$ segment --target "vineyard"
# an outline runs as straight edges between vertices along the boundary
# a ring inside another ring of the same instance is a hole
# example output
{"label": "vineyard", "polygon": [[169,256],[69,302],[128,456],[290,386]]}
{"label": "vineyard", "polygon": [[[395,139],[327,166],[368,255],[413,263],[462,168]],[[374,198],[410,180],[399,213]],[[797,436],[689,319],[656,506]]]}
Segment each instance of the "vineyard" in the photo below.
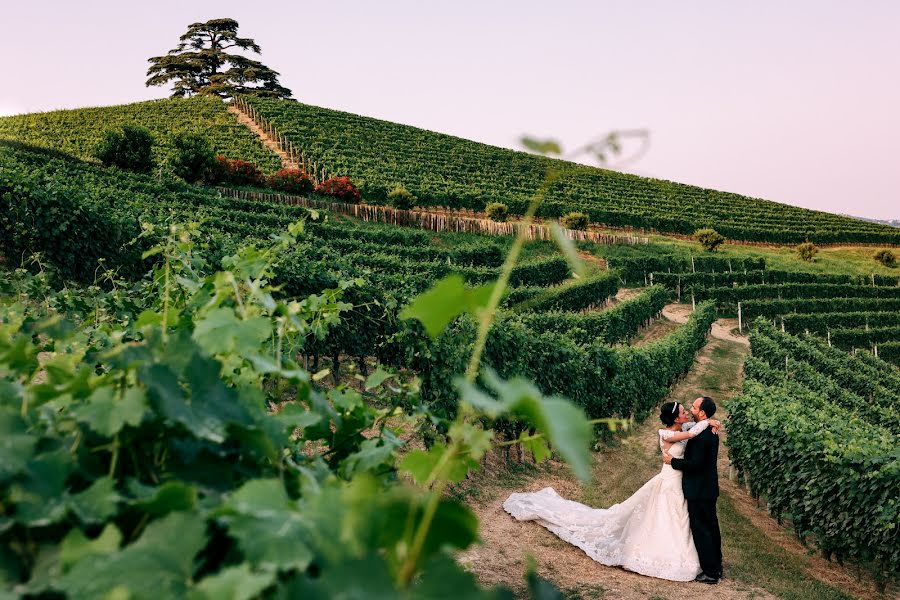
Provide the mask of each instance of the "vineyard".
{"label": "vineyard", "polygon": [[490,202],[504,202],[514,214],[523,214],[532,194],[542,183],[549,167],[560,172],[537,215],[556,218],[570,211],[584,211],[594,223],[618,227],[648,228],[662,232],[689,234],[702,227],[713,227],[730,239],[784,243],[811,241],[820,243],[849,242],[900,244],[900,233],[895,228],[728,193],[635,176],[533,156],[407,126],[289,101],[247,98],[252,113],[295,148],[303,164],[310,161],[329,174],[350,176],[359,186],[365,198],[384,201],[391,189],[401,184],[416,196],[420,205],[482,210]]}
{"label": "vineyard", "polygon": [[[557,597],[550,584],[524,565],[512,589],[488,588],[454,558],[479,540],[479,518],[456,494],[491,458],[515,447],[522,463],[562,459],[569,479],[587,480],[595,463],[588,448],[631,444],[614,430],[642,423],[697,364],[715,326],[750,347],[743,392],[724,405],[729,458],[751,490],[807,544],[874,575],[882,589],[894,589],[900,569],[900,455],[900,276],[887,267],[867,275],[772,268],[761,256],[674,250],[646,239],[600,234],[543,239],[547,229],[502,225],[487,235],[422,226],[424,217],[358,218],[315,195],[303,202],[248,189],[220,189],[185,183],[165,168],[178,132],[203,133],[218,153],[255,163],[269,174],[280,162],[215,99],[202,97],[0,118],[0,597],[121,598],[332,597],[443,598],[449,584],[459,598]],[[793,244],[802,241],[900,243],[900,232],[879,225],[729,194],[546,159],[391,123],[279,100],[245,100],[283,147],[330,175],[350,176],[370,202],[384,202],[389,191],[402,184],[426,207],[476,209],[496,200],[522,215],[550,168],[560,172],[536,213],[550,219],[578,209],[600,224],[684,234],[707,224],[735,239]],[[159,170],[146,176],[94,163],[91,151],[107,128],[135,124],[152,131]],[[667,321],[674,304],[685,318]]]}
{"label": "vineyard", "polygon": [[715,301],[719,315],[738,316],[744,326],[759,317],[767,318],[791,333],[816,333],[829,344],[850,351],[865,350],[899,366],[898,346],[900,342],[900,275],[895,277],[882,275],[860,276],[836,274],[820,274],[766,269],[764,261],[755,259],[738,260],[705,257],[694,259],[671,255],[667,256],[610,258],[609,262],[625,278],[659,284],[671,290],[680,301]]}
{"label": "vineyard", "polygon": [[732,433],[729,444],[732,461],[743,473],[755,495],[764,494],[773,515],[790,519],[798,536],[815,544],[829,557],[857,562],[868,567],[879,581],[886,582],[900,570],[900,506],[897,502],[897,491],[900,487],[900,456],[897,452],[897,434],[900,429],[900,372],[864,354],[853,356],[829,346],[818,339],[786,334],[761,321],[751,334],[752,356],[745,365],[745,393],[730,404]]}
{"label": "vineyard", "polygon": [[102,138],[105,131],[126,125],[136,125],[147,129],[155,139],[154,151],[158,164],[166,165],[174,152],[173,140],[177,134],[200,134],[208,139],[214,151],[229,158],[238,158],[252,162],[266,173],[271,173],[282,167],[279,158],[263,146],[259,139],[229,114],[221,101],[207,96],[185,99],[158,100],[117,106],[77,109],[27,114],[0,118],[0,140],[10,140],[51,149],[86,159],[93,158],[94,149]]}

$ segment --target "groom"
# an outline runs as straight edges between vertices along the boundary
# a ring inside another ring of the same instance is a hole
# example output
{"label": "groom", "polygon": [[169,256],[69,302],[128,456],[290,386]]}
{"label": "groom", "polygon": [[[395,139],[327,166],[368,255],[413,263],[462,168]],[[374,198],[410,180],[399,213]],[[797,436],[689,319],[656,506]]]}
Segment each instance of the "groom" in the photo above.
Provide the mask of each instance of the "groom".
{"label": "groom", "polygon": [[[695,580],[707,584],[717,584],[722,575],[722,557],[720,532],[716,512],[716,502],[719,492],[717,470],[718,437],[708,428],[694,438],[688,441],[683,458],[674,458],[666,452],[663,457],[665,462],[675,469],[683,472],[682,486],[688,509],[690,525],[702,572]],[[716,410],[716,405],[712,399],[704,396],[695,400],[691,408],[691,413],[696,421],[712,418]]]}

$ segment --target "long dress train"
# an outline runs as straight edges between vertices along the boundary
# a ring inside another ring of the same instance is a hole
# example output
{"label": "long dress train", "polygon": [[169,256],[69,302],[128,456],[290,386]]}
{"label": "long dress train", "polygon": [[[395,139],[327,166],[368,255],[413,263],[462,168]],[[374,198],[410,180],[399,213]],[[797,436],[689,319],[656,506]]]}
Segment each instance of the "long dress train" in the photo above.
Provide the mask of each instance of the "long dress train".
{"label": "long dress train", "polygon": [[[682,473],[664,463],[661,472],[653,477],[628,499],[605,509],[597,509],[560,497],[550,486],[534,493],[513,493],[504,503],[503,508],[518,520],[534,520],[564,540],[578,547],[594,560],[608,566],[618,566],[644,575],[675,581],[692,581],[701,571],[698,557],[691,533],[686,502],[682,489]],[[673,457],[683,457],[685,441],[673,443],[668,450]],[[669,445],[665,441],[676,432],[660,429],[659,440],[661,448]],[[690,428],[691,433],[699,433],[708,425],[705,420]]]}

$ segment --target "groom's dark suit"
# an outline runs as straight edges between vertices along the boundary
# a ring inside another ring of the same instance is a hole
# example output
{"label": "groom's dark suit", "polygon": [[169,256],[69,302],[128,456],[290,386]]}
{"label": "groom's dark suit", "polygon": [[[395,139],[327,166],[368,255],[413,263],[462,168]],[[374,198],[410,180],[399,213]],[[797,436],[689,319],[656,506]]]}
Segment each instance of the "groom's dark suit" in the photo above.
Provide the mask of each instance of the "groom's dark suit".
{"label": "groom's dark suit", "polygon": [[719,494],[718,478],[716,465],[719,442],[718,437],[708,428],[696,437],[688,441],[683,458],[672,458],[671,463],[672,468],[683,472],[683,492],[687,501],[691,531],[698,554],[701,568],[707,576],[718,579],[722,574],[721,537],[716,512],[716,500]]}

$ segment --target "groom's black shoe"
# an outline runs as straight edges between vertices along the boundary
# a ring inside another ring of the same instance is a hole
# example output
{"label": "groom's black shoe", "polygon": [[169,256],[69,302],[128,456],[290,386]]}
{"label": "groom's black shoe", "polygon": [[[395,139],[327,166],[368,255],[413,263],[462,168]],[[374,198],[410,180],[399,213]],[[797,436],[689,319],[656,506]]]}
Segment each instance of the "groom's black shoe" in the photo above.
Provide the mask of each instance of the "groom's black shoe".
{"label": "groom's black shoe", "polygon": [[706,584],[717,584],[720,580],[717,578],[711,577],[705,574],[706,573],[701,573],[696,577],[694,581]]}

